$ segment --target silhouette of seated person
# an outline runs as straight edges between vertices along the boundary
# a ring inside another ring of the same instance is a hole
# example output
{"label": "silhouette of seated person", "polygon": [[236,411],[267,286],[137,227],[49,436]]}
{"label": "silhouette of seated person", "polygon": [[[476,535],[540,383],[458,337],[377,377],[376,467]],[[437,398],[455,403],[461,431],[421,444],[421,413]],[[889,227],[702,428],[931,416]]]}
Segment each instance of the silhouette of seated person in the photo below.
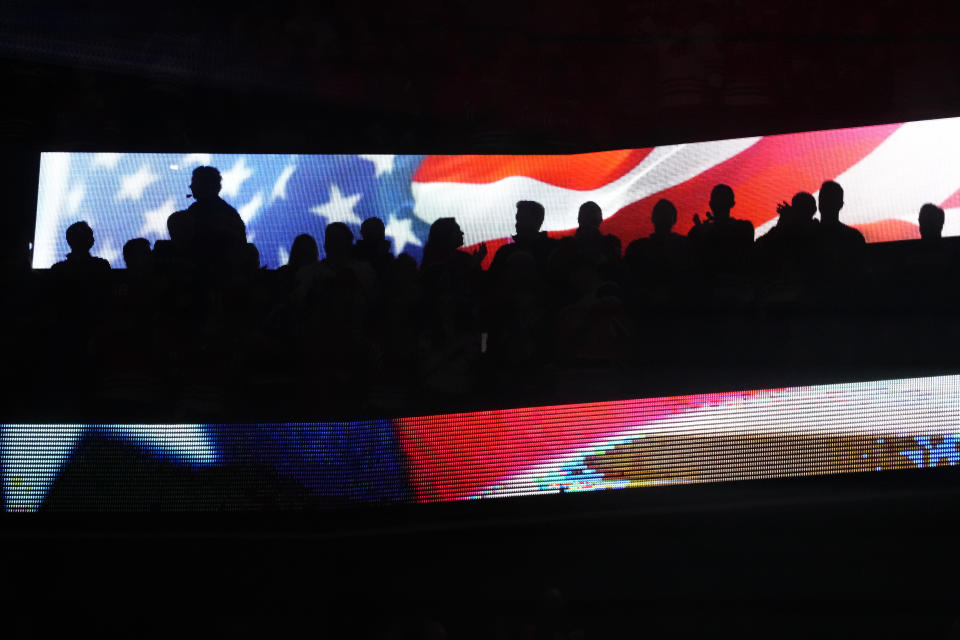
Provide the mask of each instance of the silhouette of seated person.
{"label": "silhouette of seated person", "polygon": [[688,256],[688,239],[672,230],[678,219],[678,213],[674,204],[666,199],[660,199],[654,206],[650,217],[655,230],[646,238],[639,238],[628,245],[624,259],[631,276],[635,282],[643,282],[656,285],[671,283],[675,278],[682,277],[687,266]]}
{"label": "silhouette of seated person", "polygon": [[101,277],[111,269],[109,262],[102,258],[91,255],[90,251],[94,245],[95,240],[93,231],[85,221],[79,221],[69,226],[66,231],[66,241],[71,250],[66,256],[65,260],[53,265],[52,271],[60,275],[64,275],[74,279],[94,278]]}
{"label": "silhouette of seated person", "polygon": [[545,215],[544,207],[539,202],[523,200],[516,203],[515,225],[516,233],[512,238],[512,242],[499,248],[490,266],[491,273],[499,274],[503,271],[504,266],[511,257],[519,252],[525,252],[531,255],[541,271],[546,268],[550,256],[557,246],[557,241],[541,230]]}
{"label": "silhouette of seated person", "polygon": [[750,221],[733,218],[731,212],[736,203],[732,188],[724,184],[718,184],[712,189],[709,202],[710,210],[706,215],[706,221],[701,221],[698,215],[694,215],[694,226],[687,235],[691,250],[708,275],[742,274],[749,265],[754,241],[754,227]]}
{"label": "silhouette of seated person", "polygon": [[365,262],[373,268],[379,279],[384,280],[394,260],[394,256],[391,250],[391,242],[385,238],[385,227],[383,221],[375,216],[364,220],[360,227],[361,238],[357,241],[353,248],[355,258]]}
{"label": "silhouette of seated person", "polygon": [[168,219],[168,229],[180,231],[178,241],[171,232],[171,239],[184,250],[191,254],[198,266],[206,270],[213,268],[222,272],[230,270],[242,262],[242,253],[246,240],[245,225],[237,210],[219,197],[222,186],[222,179],[219,171],[214,167],[200,166],[193,171],[190,187],[196,202],[185,210],[173,213]]}

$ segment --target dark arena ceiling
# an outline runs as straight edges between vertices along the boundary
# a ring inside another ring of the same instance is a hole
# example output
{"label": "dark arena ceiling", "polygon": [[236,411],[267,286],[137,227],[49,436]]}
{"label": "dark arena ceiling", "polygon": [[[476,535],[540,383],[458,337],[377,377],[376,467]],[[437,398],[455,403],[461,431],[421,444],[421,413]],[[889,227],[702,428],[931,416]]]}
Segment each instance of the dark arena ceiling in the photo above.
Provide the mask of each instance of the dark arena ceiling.
{"label": "dark arena ceiling", "polygon": [[1,136],[14,146],[98,149],[213,146],[246,150],[457,151],[541,150],[559,152],[640,145],[955,115],[960,98],[955,61],[960,50],[955,28],[959,11],[955,3],[878,1],[850,3],[816,0],[789,6],[755,0],[728,0],[559,3],[546,1],[461,3],[432,0],[372,7],[366,4],[298,2],[290,6],[141,3],[93,8],[77,2],[42,8],[26,2],[6,3],[0,13],[0,56],[8,89]]}

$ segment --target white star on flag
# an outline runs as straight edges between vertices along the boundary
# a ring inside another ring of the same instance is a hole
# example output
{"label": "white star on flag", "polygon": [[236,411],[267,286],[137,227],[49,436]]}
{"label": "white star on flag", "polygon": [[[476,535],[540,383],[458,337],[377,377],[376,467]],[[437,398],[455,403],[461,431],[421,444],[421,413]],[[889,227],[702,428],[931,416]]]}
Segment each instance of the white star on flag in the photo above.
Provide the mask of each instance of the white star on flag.
{"label": "white star on flag", "polygon": [[222,195],[229,197],[233,197],[238,194],[243,183],[253,174],[253,170],[249,168],[245,165],[244,156],[241,156],[231,169],[221,174],[222,181],[221,183],[222,187],[221,191]]}
{"label": "white star on flag", "polygon": [[212,158],[211,154],[205,153],[192,153],[184,156],[179,164],[185,168],[196,166],[204,166],[208,165],[212,162]]}
{"label": "white star on flag", "polygon": [[168,455],[190,464],[214,464],[218,459],[212,444],[200,425],[86,425],[32,424],[28,425],[0,425],[0,453],[2,453],[3,489],[7,511],[34,511],[39,508],[61,468],[85,433],[89,431],[104,432],[136,444],[150,448],[161,455]]}
{"label": "white star on flag", "polygon": [[121,257],[122,253],[121,249],[117,247],[112,238],[108,238],[99,248],[92,251],[93,254],[106,260],[112,265],[115,265],[117,260]]}
{"label": "white star on flag", "polygon": [[144,213],[144,221],[138,233],[140,236],[164,236],[168,230],[166,224],[168,217],[175,211],[176,205],[175,197],[170,196],[165,202],[158,207]]}
{"label": "white star on flag", "polygon": [[393,238],[394,255],[399,255],[408,244],[415,246],[423,246],[418,237],[412,232],[412,223],[409,218],[397,219],[391,212],[388,222],[385,226],[385,235]]}
{"label": "white star on flag", "polygon": [[71,215],[75,214],[83,200],[86,192],[85,184],[81,183],[71,189],[67,197],[67,210]]}
{"label": "white star on flag", "polygon": [[395,155],[383,154],[358,154],[360,158],[367,160],[373,163],[375,168],[375,177],[379,178],[384,174],[392,172],[394,168]]}
{"label": "white star on flag", "polygon": [[149,186],[160,179],[159,176],[153,173],[145,163],[137,172],[123,177],[121,184],[121,188],[116,197],[117,200],[129,199],[134,200],[139,200],[142,196],[144,190]]}
{"label": "white star on flag", "polygon": [[92,165],[95,167],[103,167],[109,169],[114,169],[123,155],[122,153],[96,153],[92,161]]}
{"label": "white star on flag", "polygon": [[263,197],[262,192],[258,191],[251,199],[250,201],[238,208],[238,212],[245,225],[248,224],[259,210],[263,203]]}
{"label": "white star on flag", "polygon": [[289,180],[296,168],[296,165],[290,165],[285,167],[276,181],[271,193],[271,201],[278,199],[286,199],[286,188]]}
{"label": "white star on flag", "polygon": [[315,206],[310,208],[311,212],[319,216],[326,218],[328,224],[332,222],[341,222],[360,225],[362,221],[354,211],[354,208],[362,196],[362,192],[350,196],[344,197],[336,185],[331,185],[329,200],[324,204]]}

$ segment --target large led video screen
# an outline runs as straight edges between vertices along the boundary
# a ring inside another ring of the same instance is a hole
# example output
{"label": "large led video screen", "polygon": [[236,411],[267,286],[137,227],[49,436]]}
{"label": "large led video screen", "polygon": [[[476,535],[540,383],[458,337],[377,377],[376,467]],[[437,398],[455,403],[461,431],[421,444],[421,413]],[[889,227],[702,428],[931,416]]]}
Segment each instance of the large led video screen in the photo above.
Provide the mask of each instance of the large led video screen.
{"label": "large led video screen", "polygon": [[[874,472],[955,465],[960,459],[960,375],[691,395],[366,421],[236,425],[214,424],[156,425],[3,424],[0,441],[5,509],[14,513],[44,510],[240,510],[264,507],[298,509],[364,504],[420,503],[860,472]],[[274,496],[270,502],[250,500],[250,494]]]}
{"label": "large led video screen", "polygon": [[430,224],[440,217],[454,216],[463,230],[467,246],[485,242],[493,249],[513,235],[515,206],[518,200],[536,200],[546,208],[543,230],[560,235],[576,229],[578,207],[587,200],[599,203],[604,215],[604,231],[619,236],[623,246],[653,231],[649,213],[659,198],[671,199],[680,211],[676,232],[687,233],[696,214],[704,218],[712,186],[722,182],[734,188],[736,203],[731,215],[753,222],[758,238],[777,222],[777,205],[801,190],[816,194],[824,180],[837,180],[846,192],[840,220],[860,230],[869,242],[919,238],[917,219],[920,206],[929,202],[946,209],[945,235],[960,235],[960,165],[954,150],[960,146],[960,117],[933,120],[568,155],[324,155],[172,153],[42,153],[33,259],[34,268],[49,268],[69,251],[64,235],[69,224],[86,219],[97,237],[93,253],[122,268],[121,248],[127,240],[140,236],[151,241],[167,238],[166,220],[172,212],[187,208],[191,170],[199,165],[213,165],[222,172],[222,197],[236,208],[246,224],[248,240],[258,247],[263,265],[274,268],[286,263],[292,240],[301,232],[322,239],[325,226],[334,221],[346,222],[355,233],[368,216],[383,219],[394,253],[406,252],[419,260]]}

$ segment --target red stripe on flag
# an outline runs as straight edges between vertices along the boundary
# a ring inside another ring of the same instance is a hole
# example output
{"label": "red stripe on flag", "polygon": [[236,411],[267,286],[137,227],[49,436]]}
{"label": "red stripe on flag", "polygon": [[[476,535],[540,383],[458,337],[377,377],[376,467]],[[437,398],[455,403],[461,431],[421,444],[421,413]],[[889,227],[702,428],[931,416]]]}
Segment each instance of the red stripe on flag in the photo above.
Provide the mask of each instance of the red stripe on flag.
{"label": "red stripe on flag", "polygon": [[603,231],[619,236],[625,246],[634,239],[647,236],[652,230],[650,215],[654,203],[663,197],[671,200],[678,208],[679,218],[675,231],[686,234],[692,226],[692,215],[698,213],[703,219],[708,207],[710,191],[716,184],[725,183],[733,188],[737,203],[732,212],[733,217],[749,220],[756,226],[776,217],[776,204],[789,199],[798,191],[816,192],[823,181],[835,178],[861,160],[902,125],[894,124],[849,129],[789,134],[765,137],[743,152],[687,181],[626,206],[604,221]]}
{"label": "red stripe on flag", "polygon": [[526,176],[555,186],[577,190],[590,190],[598,188],[623,176],[639,164],[652,150],[652,148],[609,151],[570,155],[429,155],[420,165],[413,177],[414,182],[448,182],[478,184],[490,183],[513,176]]}
{"label": "red stripe on flag", "polygon": [[960,190],[959,190],[948,198],[942,203],[939,206],[944,209],[955,208],[960,207]]}
{"label": "red stripe on flag", "polygon": [[890,242],[895,241],[920,239],[919,225],[902,220],[890,219],[871,223],[867,223],[853,226],[863,234],[866,242]]}

